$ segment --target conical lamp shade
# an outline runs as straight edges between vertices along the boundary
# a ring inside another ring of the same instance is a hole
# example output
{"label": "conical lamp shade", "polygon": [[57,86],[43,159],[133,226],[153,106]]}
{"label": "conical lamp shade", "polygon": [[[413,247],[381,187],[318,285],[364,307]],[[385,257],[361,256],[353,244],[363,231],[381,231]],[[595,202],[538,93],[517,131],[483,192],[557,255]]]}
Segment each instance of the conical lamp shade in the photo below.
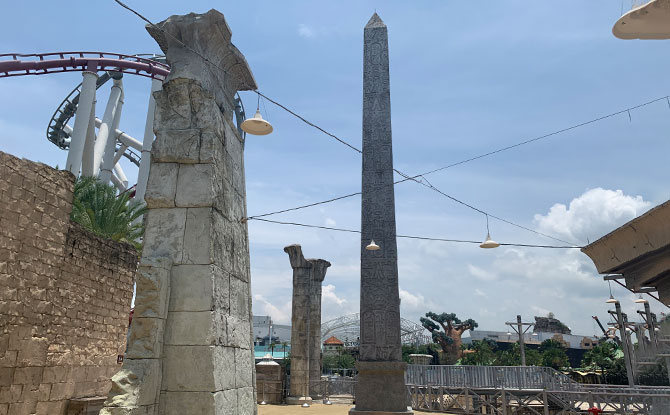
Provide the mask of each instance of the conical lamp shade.
{"label": "conical lamp shade", "polygon": [[249,118],[242,122],[241,126],[240,126],[242,130],[249,134],[256,135],[265,135],[269,134],[273,132],[273,128],[271,124],[267,121],[263,119],[258,109],[253,118]]}
{"label": "conical lamp shade", "polygon": [[640,294],[639,298],[634,301],[634,303],[643,304],[647,302],[647,300],[645,300]]}
{"label": "conical lamp shade", "polygon": [[487,237],[485,241],[481,244],[480,243],[480,248],[490,249],[491,248],[496,248],[500,246],[501,245],[497,242],[491,239],[490,234],[487,233]]}
{"label": "conical lamp shade", "polygon": [[379,250],[380,248],[374,241],[373,239],[370,244],[366,246],[365,250],[374,251]]}
{"label": "conical lamp shade", "polygon": [[611,294],[610,297],[607,301],[606,299],[606,303],[610,304],[614,304],[618,302],[618,300],[616,300]]}

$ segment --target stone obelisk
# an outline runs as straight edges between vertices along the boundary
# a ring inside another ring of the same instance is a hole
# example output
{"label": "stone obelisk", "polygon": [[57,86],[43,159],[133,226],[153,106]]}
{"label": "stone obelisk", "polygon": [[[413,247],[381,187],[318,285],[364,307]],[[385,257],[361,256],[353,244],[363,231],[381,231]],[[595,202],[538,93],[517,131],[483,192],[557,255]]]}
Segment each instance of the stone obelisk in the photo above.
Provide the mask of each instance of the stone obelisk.
{"label": "stone obelisk", "polygon": [[[360,322],[360,357],[357,363],[358,375],[355,407],[351,409],[350,414],[375,413],[412,413],[408,410],[404,374],[406,365],[402,360],[400,334],[399,298],[393,173],[388,44],[387,28],[379,16],[375,13],[364,28],[363,133],[361,251]],[[367,245],[373,240],[380,246],[380,250],[366,250]]]}

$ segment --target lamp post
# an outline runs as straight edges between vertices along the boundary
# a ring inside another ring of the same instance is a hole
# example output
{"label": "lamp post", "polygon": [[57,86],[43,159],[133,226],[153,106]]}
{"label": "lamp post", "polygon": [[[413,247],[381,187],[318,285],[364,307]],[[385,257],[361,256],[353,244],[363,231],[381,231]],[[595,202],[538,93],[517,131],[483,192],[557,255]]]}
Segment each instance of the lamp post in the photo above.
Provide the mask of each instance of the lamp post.
{"label": "lamp post", "polygon": [[524,335],[530,328],[534,326],[534,323],[526,323],[522,322],[521,316],[517,314],[517,318],[516,322],[506,322],[505,324],[509,326],[518,334],[519,340],[521,359],[521,366],[526,366],[525,350]]}
{"label": "lamp post", "polygon": [[[634,301],[638,304],[643,304],[644,308],[644,311],[638,310],[637,312],[641,315],[645,322],[648,330],[652,349],[657,355],[659,351],[659,344],[657,336],[657,332],[658,328],[655,314],[651,312],[649,302],[641,297]],[[665,354],[663,356],[665,361],[669,379],[670,381],[670,355]]]}
{"label": "lamp post", "polygon": [[634,377],[634,372],[632,358],[631,341],[627,329],[627,316],[622,312],[620,304],[618,300],[614,299],[611,294],[610,297],[606,302],[606,303],[615,305],[615,311],[608,310],[608,313],[616,316],[618,328],[620,332],[621,344],[623,350],[628,382],[631,387],[635,386]]}

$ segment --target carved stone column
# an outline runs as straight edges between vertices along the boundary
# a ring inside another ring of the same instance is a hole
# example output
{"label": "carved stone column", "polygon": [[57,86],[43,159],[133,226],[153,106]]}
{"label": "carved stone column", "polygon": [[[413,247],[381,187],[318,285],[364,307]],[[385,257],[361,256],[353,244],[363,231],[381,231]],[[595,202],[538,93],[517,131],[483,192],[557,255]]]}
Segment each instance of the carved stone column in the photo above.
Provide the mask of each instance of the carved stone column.
{"label": "carved stone column", "polygon": [[[172,70],[161,91],[154,92],[156,103],[154,127],[156,137],[151,154],[151,165],[145,198],[148,208],[144,245],[137,283],[136,307],[124,367],[114,376],[112,389],[101,414],[202,415],[251,415],[256,413],[251,311],[248,235],[246,224],[239,222],[246,213],[243,153],[244,143],[233,123],[233,96],[239,90],[255,89],[255,82],[243,56],[230,42],[231,33],[221,13],[211,9],[208,13],[173,16],[157,25],[163,30],[148,29],[166,55]],[[226,70],[217,69],[177,42],[176,38]]]}
{"label": "carved stone column", "polygon": [[310,395],[316,395],[317,391],[308,392],[307,380],[308,360],[309,362],[309,382],[315,386],[320,379],[321,369],[320,349],[321,329],[321,305],[322,285],[327,269],[331,265],[328,261],[321,259],[304,259],[300,245],[291,245],[284,248],[289,257],[293,272],[292,321],[291,344],[291,379],[289,396],[286,403],[293,404],[300,404],[311,401]]}

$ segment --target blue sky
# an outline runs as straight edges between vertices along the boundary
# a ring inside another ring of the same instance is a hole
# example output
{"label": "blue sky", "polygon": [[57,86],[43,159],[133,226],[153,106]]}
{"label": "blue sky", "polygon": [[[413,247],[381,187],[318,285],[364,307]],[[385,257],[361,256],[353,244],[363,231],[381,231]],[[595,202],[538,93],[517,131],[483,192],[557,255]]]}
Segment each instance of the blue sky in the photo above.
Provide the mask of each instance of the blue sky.
{"label": "blue sky", "polygon": [[[611,28],[621,12],[621,2],[576,0],[559,2],[483,1],[402,2],[398,1],[280,2],[126,1],[156,22],[171,15],[216,8],[226,15],[236,45],[246,57],[262,92],[357,146],[361,146],[362,28],[376,9],[389,28],[394,166],[413,175],[670,94],[669,56],[665,41],[623,41],[612,37]],[[514,222],[584,245],[668,198],[667,182],[670,122],[669,103],[662,101],[625,114],[429,176],[430,182],[447,193]],[[508,248],[485,250],[469,245],[399,240],[401,304],[403,316],[415,320],[427,311],[446,311],[477,320],[483,329],[504,329],[503,322],[521,314],[527,319],[550,311],[580,334],[595,334],[591,314],[606,319],[608,289],[586,256],[578,252]],[[360,156],[267,102],[262,112],[276,127],[272,136],[247,138],[245,157],[249,215],[257,214],[360,191]],[[82,50],[134,53],[160,52],[140,20],[110,0],[31,4],[19,2],[3,5],[5,18],[0,28],[0,51],[25,53]],[[358,235],[250,222],[253,304],[255,314],[270,314],[281,323],[290,318],[291,270],[283,246],[299,242],[307,256],[328,259],[332,264],[324,282],[324,319],[358,310]],[[82,78],[78,73],[0,79],[0,150],[49,164],[64,166],[66,155],[44,139],[46,126],[57,105]],[[482,240],[486,233],[485,217],[413,183],[402,183],[395,189],[398,234]],[[351,199],[277,216],[273,219],[357,229],[360,225],[360,198]],[[144,78],[126,76],[122,130],[141,138],[150,82]],[[502,242],[552,244],[550,240],[494,220],[490,224],[493,238]],[[613,290],[632,316],[633,296],[619,287]],[[248,112],[254,112],[255,94],[242,94]],[[103,112],[107,90],[98,94],[98,114]],[[137,172],[125,166],[132,182]],[[657,312],[666,310],[654,303]]]}

